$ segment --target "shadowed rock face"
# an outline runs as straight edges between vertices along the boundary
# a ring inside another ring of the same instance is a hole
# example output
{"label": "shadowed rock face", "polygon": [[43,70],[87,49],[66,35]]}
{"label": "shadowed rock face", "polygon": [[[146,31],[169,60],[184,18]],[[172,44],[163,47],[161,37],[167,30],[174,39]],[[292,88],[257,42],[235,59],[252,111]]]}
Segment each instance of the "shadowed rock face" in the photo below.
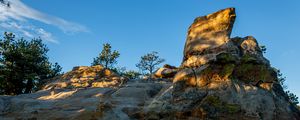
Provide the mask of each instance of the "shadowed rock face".
{"label": "shadowed rock face", "polygon": [[228,9],[221,10],[217,12],[210,14],[206,16],[199,17],[195,19],[193,24],[190,27],[188,31],[187,37],[184,49],[184,55],[183,62],[184,62],[194,55],[198,55],[203,53],[206,50],[212,49],[220,46],[227,42],[228,42],[234,22],[236,16],[235,13],[235,9],[233,8],[226,8]]}
{"label": "shadowed rock face", "polygon": [[145,82],[131,82],[126,83],[126,86],[118,88],[117,87],[91,88],[93,87],[85,88],[68,89],[64,88],[63,89],[45,90],[39,91],[35,93],[15,96],[0,96],[0,120],[125,120],[145,117],[143,111],[144,105],[149,104],[153,99],[162,89],[170,86],[170,83],[166,84],[161,83]]}

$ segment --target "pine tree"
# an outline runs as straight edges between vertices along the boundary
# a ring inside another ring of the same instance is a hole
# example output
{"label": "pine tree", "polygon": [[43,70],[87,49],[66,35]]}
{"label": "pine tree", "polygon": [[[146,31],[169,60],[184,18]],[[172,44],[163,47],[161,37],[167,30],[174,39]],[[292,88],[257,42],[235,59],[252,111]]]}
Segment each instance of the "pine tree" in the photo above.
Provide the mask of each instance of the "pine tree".
{"label": "pine tree", "polygon": [[161,58],[158,56],[158,52],[152,52],[147,54],[143,56],[142,56],[140,61],[137,65],[136,63],[136,68],[137,66],[140,70],[144,71],[148,71],[148,72],[150,75],[153,74],[154,70],[156,70],[158,65],[164,62],[165,60]]}
{"label": "pine tree", "polygon": [[116,50],[112,51],[111,49],[111,45],[107,43],[105,43],[104,45],[103,43],[103,48],[101,52],[98,57],[94,58],[94,59],[92,63],[93,67],[95,65],[101,65],[105,67],[106,68],[112,69],[117,62],[117,59],[120,55],[121,54],[117,51]]}
{"label": "pine tree", "polygon": [[16,39],[14,34],[4,32],[4,38],[0,40],[0,94],[4,94],[15,95],[25,93],[29,93],[39,88],[39,85],[43,84],[43,79],[47,79],[55,76],[60,74],[61,68],[58,64],[54,64],[50,63],[47,55],[48,49],[45,44],[43,44],[41,39],[35,39],[28,41],[22,38],[20,39]]}

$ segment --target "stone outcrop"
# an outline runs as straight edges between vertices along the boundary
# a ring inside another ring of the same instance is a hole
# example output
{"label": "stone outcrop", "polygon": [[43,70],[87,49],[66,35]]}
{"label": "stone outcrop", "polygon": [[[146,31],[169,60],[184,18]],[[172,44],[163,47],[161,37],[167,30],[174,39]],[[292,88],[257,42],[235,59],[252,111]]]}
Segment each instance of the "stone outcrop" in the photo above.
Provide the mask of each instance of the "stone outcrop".
{"label": "stone outcrop", "polygon": [[215,56],[214,53],[208,54],[206,54],[210,51],[219,52],[219,51],[223,51],[221,46],[224,46],[225,43],[229,41],[231,32],[236,15],[235,14],[235,9],[233,8],[228,8],[206,16],[199,17],[194,20],[194,22],[189,28],[185,45],[184,50],[183,66],[199,66],[199,65],[207,63],[207,61],[211,59]]}
{"label": "stone outcrop", "polygon": [[282,119],[296,120],[300,119],[300,113],[298,109],[290,103],[289,99],[283,90],[278,80],[276,70],[272,68],[269,62],[263,55],[258,43],[255,38],[251,36],[230,38],[230,34],[236,17],[234,8],[228,8],[206,16],[196,18],[194,22],[189,29],[184,50],[184,57],[180,68],[174,77],[172,86],[150,103],[146,108],[147,119],[215,119],[260,120],[284,120]]}
{"label": "stone outcrop", "polygon": [[143,80],[129,80],[125,83],[125,79],[113,72],[100,66],[84,67],[75,67],[72,71],[57,77],[49,81],[41,91],[34,93],[15,96],[0,96],[0,119],[6,120],[15,119],[27,119],[34,120],[38,119],[47,120],[65,119],[94,120],[114,120],[127,119],[156,120],[212,120],[216,119],[227,120],[300,120],[300,111],[290,101],[279,82],[277,76],[276,70],[271,66],[269,61],[264,57],[261,49],[256,39],[251,36],[230,38],[230,34],[236,17],[234,8],[228,8],[209,15],[197,18],[189,29],[184,51],[184,57],[181,66],[177,68],[169,65],[166,65],[155,72],[156,78],[163,78],[172,79],[172,82],[151,80],[147,81]]}
{"label": "stone outcrop", "polygon": [[102,66],[100,65],[96,65],[98,66],[90,66],[92,67],[84,66],[78,66],[73,68],[73,70],[64,74],[51,79],[46,81],[50,81],[41,89],[49,89],[76,88],[96,87],[119,87],[123,82],[124,84],[125,79],[114,72],[108,69],[106,69]]}

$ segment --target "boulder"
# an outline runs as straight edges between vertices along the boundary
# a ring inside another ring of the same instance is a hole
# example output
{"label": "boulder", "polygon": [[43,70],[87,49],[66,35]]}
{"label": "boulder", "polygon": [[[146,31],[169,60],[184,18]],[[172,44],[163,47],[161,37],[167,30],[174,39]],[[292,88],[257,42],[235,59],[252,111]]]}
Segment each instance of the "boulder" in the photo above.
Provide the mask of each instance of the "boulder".
{"label": "boulder", "polygon": [[164,67],[160,68],[154,73],[154,77],[157,78],[173,78],[177,72],[178,70],[178,68],[177,67],[166,64],[165,63]]}

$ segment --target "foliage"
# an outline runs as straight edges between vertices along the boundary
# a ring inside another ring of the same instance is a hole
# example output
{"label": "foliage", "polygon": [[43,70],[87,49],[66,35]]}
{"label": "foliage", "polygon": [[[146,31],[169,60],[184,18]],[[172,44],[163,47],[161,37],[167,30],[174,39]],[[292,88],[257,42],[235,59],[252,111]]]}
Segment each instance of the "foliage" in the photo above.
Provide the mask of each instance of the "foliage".
{"label": "foliage", "polygon": [[227,79],[230,75],[231,77],[232,72],[233,73],[235,66],[235,64],[225,64],[224,66],[223,64],[223,68],[220,73],[220,74],[223,79]]}
{"label": "foliage", "polygon": [[233,63],[237,61],[237,57],[231,54],[227,53],[222,53],[216,56],[217,62],[224,63]]}
{"label": "foliage", "polygon": [[131,79],[136,79],[140,78],[141,75],[142,74],[133,70],[129,70],[129,71],[124,72],[123,76],[128,78]]}
{"label": "foliage", "polygon": [[6,94],[13,95],[25,93],[29,93],[39,88],[40,85],[45,81],[41,81],[49,78],[56,76],[60,74],[61,68],[57,63],[53,64],[49,62],[47,55],[48,49],[45,44],[43,44],[41,39],[34,39],[30,41],[26,41],[26,40],[22,38],[17,40],[12,33],[8,33],[4,32],[4,38],[0,40],[0,94]]}
{"label": "foliage", "polygon": [[125,67],[114,67],[109,69],[111,70],[119,75],[121,75],[121,76],[125,73],[126,69]]}
{"label": "foliage", "polygon": [[111,69],[113,71],[119,75],[125,77],[129,79],[136,79],[140,78],[140,77],[142,74],[136,71],[132,70],[126,70],[126,68],[124,67],[115,67]]}
{"label": "foliage", "polygon": [[238,78],[236,79],[242,80],[247,83],[253,82],[257,82],[261,80],[262,82],[273,81],[276,79],[276,76],[273,76],[272,73],[273,72],[268,69],[268,66],[259,64],[247,63],[244,63],[240,64],[235,68],[234,73],[235,74],[234,76]]}
{"label": "foliage", "polygon": [[117,63],[117,59],[120,55],[121,54],[117,51],[116,50],[112,51],[111,49],[111,45],[107,43],[105,43],[104,45],[103,43],[103,48],[101,52],[98,57],[94,58],[94,60],[92,64],[93,66],[96,65],[102,65],[106,68],[108,68],[112,69],[115,64]]}
{"label": "foliage", "polygon": [[297,105],[299,103],[298,98],[297,96],[289,91],[284,92],[289,96],[290,101],[293,105]]}
{"label": "foliage", "polygon": [[276,70],[278,71],[275,73],[277,73],[277,77],[280,84],[283,88],[283,89],[287,89],[287,86],[285,85],[286,77],[284,77],[282,73],[281,74],[280,70]]}
{"label": "foliage", "polygon": [[266,53],[267,49],[266,46],[262,45],[261,44],[260,48],[263,53]]}
{"label": "foliage", "polygon": [[[280,70],[277,70],[277,74],[278,80],[280,84],[283,88],[285,91],[287,89],[287,86],[285,85],[286,77],[283,77],[282,72],[281,74]],[[291,93],[288,89],[287,91],[284,92],[288,95],[290,101],[293,105],[297,105],[299,103],[298,98],[295,94]]]}
{"label": "foliage", "polygon": [[148,71],[150,73],[148,74],[153,74],[154,70],[156,70],[158,65],[164,62],[165,60],[161,58],[157,55],[159,53],[157,52],[152,52],[150,53],[149,53],[141,57],[141,59],[137,65],[136,63],[136,68],[137,66],[140,70],[144,71]]}
{"label": "foliage", "polygon": [[256,58],[251,55],[247,54],[243,55],[243,56],[241,60],[242,63],[254,63],[258,60]]}

